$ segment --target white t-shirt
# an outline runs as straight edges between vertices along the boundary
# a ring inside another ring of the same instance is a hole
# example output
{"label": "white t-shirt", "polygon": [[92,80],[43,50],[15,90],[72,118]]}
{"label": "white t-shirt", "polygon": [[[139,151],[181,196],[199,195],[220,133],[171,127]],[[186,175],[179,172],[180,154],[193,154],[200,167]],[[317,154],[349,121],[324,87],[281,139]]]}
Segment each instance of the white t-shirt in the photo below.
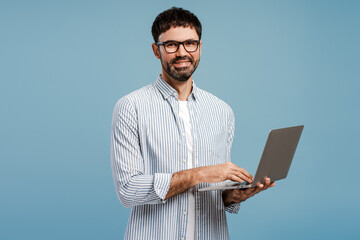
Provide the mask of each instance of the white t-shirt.
{"label": "white t-shirt", "polygon": [[[183,120],[185,131],[188,155],[187,164],[188,169],[194,168],[193,167],[193,144],[192,129],[190,120],[190,116],[188,106],[188,102],[186,101],[179,101],[179,115],[182,120]],[[187,215],[188,219],[186,235],[186,239],[195,239],[195,205],[194,190],[195,189],[191,188],[188,191],[188,208]]]}

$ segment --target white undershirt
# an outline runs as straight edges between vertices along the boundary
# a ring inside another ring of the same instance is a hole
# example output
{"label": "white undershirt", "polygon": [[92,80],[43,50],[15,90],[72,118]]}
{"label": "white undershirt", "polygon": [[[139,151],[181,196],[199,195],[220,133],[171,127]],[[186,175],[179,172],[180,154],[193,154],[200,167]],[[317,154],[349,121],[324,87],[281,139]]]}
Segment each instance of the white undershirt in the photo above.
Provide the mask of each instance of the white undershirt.
{"label": "white undershirt", "polygon": [[[188,154],[187,165],[188,169],[194,168],[193,167],[193,142],[192,131],[189,112],[188,106],[188,102],[186,101],[179,101],[179,115],[182,120],[183,120],[184,124],[185,132],[187,147]],[[186,234],[186,238],[187,240],[191,239],[195,239],[195,205],[194,190],[195,189],[191,188],[188,191],[188,207],[187,214],[188,220]]]}

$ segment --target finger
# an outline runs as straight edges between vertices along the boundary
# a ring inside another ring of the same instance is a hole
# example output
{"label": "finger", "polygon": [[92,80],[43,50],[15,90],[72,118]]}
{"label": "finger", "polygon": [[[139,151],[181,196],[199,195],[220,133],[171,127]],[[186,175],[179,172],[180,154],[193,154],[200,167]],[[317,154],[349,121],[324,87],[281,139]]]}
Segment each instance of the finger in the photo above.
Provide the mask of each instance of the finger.
{"label": "finger", "polygon": [[[258,183],[256,187],[253,188],[253,191],[249,191],[247,192],[248,198],[249,198],[262,191],[266,190],[267,188],[275,186],[275,182],[270,182],[270,183],[266,181],[265,182],[264,184]],[[268,180],[270,180],[269,178]]]}
{"label": "finger", "polygon": [[245,190],[244,190],[246,195],[249,195],[255,192],[256,191],[256,187],[252,187],[250,188],[249,188]]}
{"label": "finger", "polygon": [[243,168],[241,168],[235,165],[237,167],[237,171],[241,172],[242,176],[243,174],[245,178],[246,177],[248,182],[251,183],[253,179],[253,176]]}
{"label": "finger", "polygon": [[265,185],[270,185],[271,179],[269,178],[265,178]]}
{"label": "finger", "polygon": [[271,182],[270,184],[266,186],[264,190],[275,186],[275,182]]}
{"label": "finger", "polygon": [[262,191],[263,191],[264,187],[264,185],[259,183],[258,184],[256,188],[255,186],[254,192],[253,190],[254,195]]}
{"label": "finger", "polygon": [[252,181],[252,178],[250,178],[241,172],[234,170],[236,171],[234,171],[231,173],[235,175],[239,178],[240,178],[245,181],[249,183],[253,182]]}
{"label": "finger", "polygon": [[[263,184],[259,184],[258,186],[259,190],[258,188],[259,192],[262,191],[263,191],[271,187],[275,186],[275,182],[270,182],[269,183],[270,179],[266,179],[265,183]],[[259,186],[262,185],[264,185],[260,188]]]}
{"label": "finger", "polygon": [[242,174],[245,178],[243,179],[248,182],[252,182],[253,176],[243,168],[240,167],[236,165],[231,162],[226,162],[228,163],[228,167],[229,166],[235,171],[240,173],[238,174]]}
{"label": "finger", "polygon": [[246,198],[251,198],[252,197],[259,192],[259,190],[256,186],[255,188],[253,188],[250,190],[246,192]]}
{"label": "finger", "polygon": [[242,183],[245,181],[240,177],[234,174],[232,174],[227,178],[230,180]]}
{"label": "finger", "polygon": [[269,186],[270,184],[270,178],[266,177],[264,178],[264,182],[262,183],[259,182],[257,185],[257,187],[261,188],[265,188]]}
{"label": "finger", "polygon": [[270,187],[273,182],[272,183],[270,178],[266,178],[265,181],[263,190],[264,190]]}
{"label": "finger", "polygon": [[264,187],[264,184],[263,184],[259,182],[259,184],[258,182],[256,188],[260,188],[260,189]]}

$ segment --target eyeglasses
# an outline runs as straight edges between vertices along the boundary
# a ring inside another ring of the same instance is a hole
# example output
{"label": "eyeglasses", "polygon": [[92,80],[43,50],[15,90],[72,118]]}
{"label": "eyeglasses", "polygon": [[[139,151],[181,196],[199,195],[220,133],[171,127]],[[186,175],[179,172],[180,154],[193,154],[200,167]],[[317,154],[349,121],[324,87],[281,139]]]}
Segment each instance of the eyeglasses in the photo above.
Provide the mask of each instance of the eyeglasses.
{"label": "eyeglasses", "polygon": [[197,51],[200,41],[201,40],[187,40],[182,42],[174,41],[158,42],[156,43],[158,46],[163,45],[167,53],[174,53],[178,51],[180,44],[183,45],[184,48],[187,52],[192,53],[196,51]]}

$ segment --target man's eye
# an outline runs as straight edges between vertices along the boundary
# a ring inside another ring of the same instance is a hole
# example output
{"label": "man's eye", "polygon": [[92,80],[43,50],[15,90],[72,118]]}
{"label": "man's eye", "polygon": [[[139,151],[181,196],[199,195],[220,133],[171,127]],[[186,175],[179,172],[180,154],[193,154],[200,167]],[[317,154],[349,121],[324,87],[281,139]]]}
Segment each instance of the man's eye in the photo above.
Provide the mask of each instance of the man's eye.
{"label": "man's eye", "polygon": [[197,42],[195,41],[186,41],[185,44],[187,46],[196,46],[197,44]]}
{"label": "man's eye", "polygon": [[167,44],[166,42],[166,47],[173,48],[173,47],[177,47],[178,44],[175,42],[168,42]]}

